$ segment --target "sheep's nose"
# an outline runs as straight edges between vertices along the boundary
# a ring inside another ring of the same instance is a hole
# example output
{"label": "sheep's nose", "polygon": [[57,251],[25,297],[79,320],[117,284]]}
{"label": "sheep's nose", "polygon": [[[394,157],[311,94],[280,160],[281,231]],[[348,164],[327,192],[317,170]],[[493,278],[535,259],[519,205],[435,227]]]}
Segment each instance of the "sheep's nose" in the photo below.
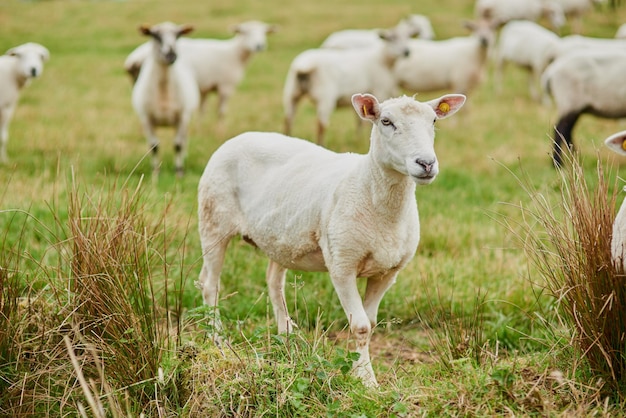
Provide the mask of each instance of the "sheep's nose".
{"label": "sheep's nose", "polygon": [[171,51],[165,55],[166,61],[170,64],[174,63],[175,62],[177,58],[177,54],[175,52]]}
{"label": "sheep's nose", "polygon": [[30,71],[31,78],[32,77],[37,77],[37,69],[34,67],[32,67]]}
{"label": "sheep's nose", "polygon": [[419,159],[418,158],[415,162],[422,167],[426,174],[430,174],[436,162],[436,160],[426,161]]}
{"label": "sheep's nose", "polygon": [[408,57],[410,55],[410,51],[408,48],[403,51],[403,55],[404,57]]}

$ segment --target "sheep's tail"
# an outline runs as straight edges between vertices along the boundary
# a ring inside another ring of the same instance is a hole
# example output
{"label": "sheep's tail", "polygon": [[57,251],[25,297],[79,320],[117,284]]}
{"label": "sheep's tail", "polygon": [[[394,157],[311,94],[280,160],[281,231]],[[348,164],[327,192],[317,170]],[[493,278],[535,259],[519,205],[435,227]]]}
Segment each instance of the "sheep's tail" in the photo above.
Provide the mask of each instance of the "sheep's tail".
{"label": "sheep's tail", "polygon": [[296,81],[300,92],[305,93],[309,91],[311,87],[311,80],[313,73],[313,69],[309,70],[300,70],[296,72]]}
{"label": "sheep's tail", "polygon": [[550,71],[544,71],[541,77],[540,82],[542,94],[542,102],[545,104],[549,104],[551,100],[552,95],[551,86],[551,81],[552,77],[551,76]]}

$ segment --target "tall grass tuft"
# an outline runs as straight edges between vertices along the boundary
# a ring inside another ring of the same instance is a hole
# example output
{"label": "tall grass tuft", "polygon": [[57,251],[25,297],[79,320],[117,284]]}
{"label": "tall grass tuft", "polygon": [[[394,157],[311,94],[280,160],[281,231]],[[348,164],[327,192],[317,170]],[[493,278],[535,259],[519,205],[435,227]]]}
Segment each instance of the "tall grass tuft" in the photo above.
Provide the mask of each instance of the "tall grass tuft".
{"label": "tall grass tuft", "polygon": [[533,187],[529,178],[521,178],[520,183],[531,198],[531,207],[522,207],[525,233],[519,235],[530,261],[538,270],[548,290],[559,303],[562,320],[571,330],[571,341],[587,362],[592,372],[609,383],[613,390],[623,389],[626,376],[626,293],[624,272],[612,262],[610,248],[616,198],[616,192],[611,193],[602,165],[598,162],[595,174],[587,177],[584,169],[577,157],[569,155],[569,163],[558,172],[559,201],[553,203],[540,191]]}
{"label": "tall grass tuft", "polygon": [[[172,326],[170,318],[181,318],[182,301],[175,299],[172,313],[167,288],[184,289],[183,273],[176,281],[168,278],[170,262],[182,262],[178,255],[168,256],[172,237],[168,237],[165,219],[167,208],[160,217],[145,209],[144,188],[140,182],[135,188],[115,183],[100,190],[83,190],[73,177],[66,211],[52,209],[55,225],[49,248],[59,256],[52,257],[58,264],[50,266],[38,260],[38,271],[31,272],[32,277],[45,282],[43,288],[21,299],[25,285],[17,274],[19,269],[6,266],[16,265],[29,256],[15,249],[1,253],[0,292],[0,342],[1,364],[14,370],[11,374],[2,372],[0,400],[0,415],[15,416],[126,416],[144,413],[157,416],[168,415],[179,408],[174,376],[166,367],[172,362],[179,339],[180,325]],[[173,298],[182,298],[182,291],[176,291]],[[60,217],[56,213],[66,213],[68,217]],[[38,226],[42,220],[34,219]]]}

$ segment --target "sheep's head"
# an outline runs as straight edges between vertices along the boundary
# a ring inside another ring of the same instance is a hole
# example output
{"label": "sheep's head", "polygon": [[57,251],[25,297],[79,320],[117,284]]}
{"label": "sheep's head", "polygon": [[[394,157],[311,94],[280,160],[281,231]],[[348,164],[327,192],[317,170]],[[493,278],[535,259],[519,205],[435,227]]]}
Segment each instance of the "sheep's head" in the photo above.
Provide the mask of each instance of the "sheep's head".
{"label": "sheep's head", "polygon": [[409,56],[410,51],[407,43],[413,34],[406,30],[396,27],[395,28],[389,29],[379,30],[378,35],[384,42],[386,54],[390,62],[392,66],[396,59]]}
{"label": "sheep's head", "polygon": [[251,53],[263,51],[267,48],[267,35],[276,32],[276,26],[259,21],[255,21],[253,20],[234,25],[231,29],[234,33],[238,35],[247,51]]}
{"label": "sheep's head", "polygon": [[626,131],[621,131],[610,136],[605,140],[605,144],[608,148],[617,153],[621,155],[626,155]]}
{"label": "sheep's head", "polygon": [[481,19],[477,21],[464,21],[463,23],[465,28],[471,31],[472,35],[473,36],[478,39],[482,48],[487,49],[494,45],[496,38],[496,30],[500,25],[500,21],[493,19],[492,20],[486,19]]}
{"label": "sheep's head", "polygon": [[19,66],[21,74],[27,79],[38,77],[43,73],[43,64],[48,60],[50,55],[48,49],[37,43],[26,43],[10,49],[6,53],[6,55],[16,57],[19,61]]}
{"label": "sheep's head", "polygon": [[193,27],[190,25],[179,25],[169,22],[165,22],[151,26],[144,25],[140,26],[139,30],[143,35],[152,37],[154,47],[157,52],[158,59],[163,63],[169,65],[173,64],[177,58],[177,53],[176,44],[177,40],[180,36],[185,35],[193,31]]}
{"label": "sheep's head", "polygon": [[434,149],[435,125],[436,120],[447,118],[457,112],[465,104],[466,96],[459,94],[451,94],[426,102],[419,102],[410,97],[405,96],[398,98],[389,99],[381,103],[371,94],[354,94],[352,98],[352,103],[358,115],[364,120],[368,120],[374,124],[372,132],[370,153],[377,162],[383,167],[394,170],[401,174],[409,176],[418,184],[428,184],[433,181],[438,173],[438,163]]}

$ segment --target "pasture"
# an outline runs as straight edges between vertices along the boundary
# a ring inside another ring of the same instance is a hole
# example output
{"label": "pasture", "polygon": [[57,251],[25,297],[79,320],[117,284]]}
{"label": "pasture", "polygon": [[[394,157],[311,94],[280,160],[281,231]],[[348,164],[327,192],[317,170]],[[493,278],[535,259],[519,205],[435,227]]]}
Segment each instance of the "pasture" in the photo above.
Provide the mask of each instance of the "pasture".
{"label": "pasture", "polygon": [[[318,46],[329,33],[345,28],[391,27],[410,12],[429,15],[438,39],[466,35],[462,20],[473,18],[472,0],[384,1],[204,1],[28,1],[6,0],[0,3],[0,51],[32,40],[46,46],[52,55],[41,76],[23,91],[9,131],[8,163],[0,167],[0,309],[0,404],[0,416],[102,416],[98,404],[112,416],[399,416],[574,416],[623,414],[623,392],[607,390],[571,343],[572,331],[561,318],[560,304],[546,289],[542,273],[530,261],[521,241],[535,224],[520,210],[533,202],[520,180],[558,206],[562,179],[550,162],[554,109],[529,99],[525,72],[509,67],[501,95],[495,92],[490,73],[455,117],[437,123],[436,149],[441,172],[433,183],[416,189],[422,236],[416,255],[382,301],[370,350],[380,389],[366,389],[347,372],[352,360],[345,316],[326,273],[288,272],[288,308],[299,328],[293,336],[277,336],[265,282],[266,257],[241,240],[231,242],[223,271],[220,307],[229,342],[218,349],[208,338],[201,294],[195,285],[202,263],[197,221],[197,183],[211,154],[225,140],[245,131],[279,131],[283,130],[282,87],[290,62],[300,51]],[[171,129],[160,129],[162,167],[158,183],[152,185],[149,150],[131,104],[131,80],[122,68],[125,57],[144,40],[137,27],[167,20],[195,25],[191,37],[230,38],[229,26],[254,18],[279,26],[269,38],[269,49],[254,56],[223,120],[217,120],[214,95],[205,110],[192,121],[185,177],[176,179]],[[596,165],[606,168],[609,201],[622,182],[613,180],[626,169],[626,163],[603,147],[603,139],[624,128],[623,121],[582,117],[573,133],[589,186],[597,185]],[[357,135],[353,108],[336,109],[326,135],[326,147],[339,152],[368,152],[369,127]],[[626,18],[626,7],[611,10],[604,5],[583,18],[584,35],[611,37]],[[292,135],[315,139],[315,109],[304,99],[297,110]],[[420,102],[455,91],[418,94]]]}

